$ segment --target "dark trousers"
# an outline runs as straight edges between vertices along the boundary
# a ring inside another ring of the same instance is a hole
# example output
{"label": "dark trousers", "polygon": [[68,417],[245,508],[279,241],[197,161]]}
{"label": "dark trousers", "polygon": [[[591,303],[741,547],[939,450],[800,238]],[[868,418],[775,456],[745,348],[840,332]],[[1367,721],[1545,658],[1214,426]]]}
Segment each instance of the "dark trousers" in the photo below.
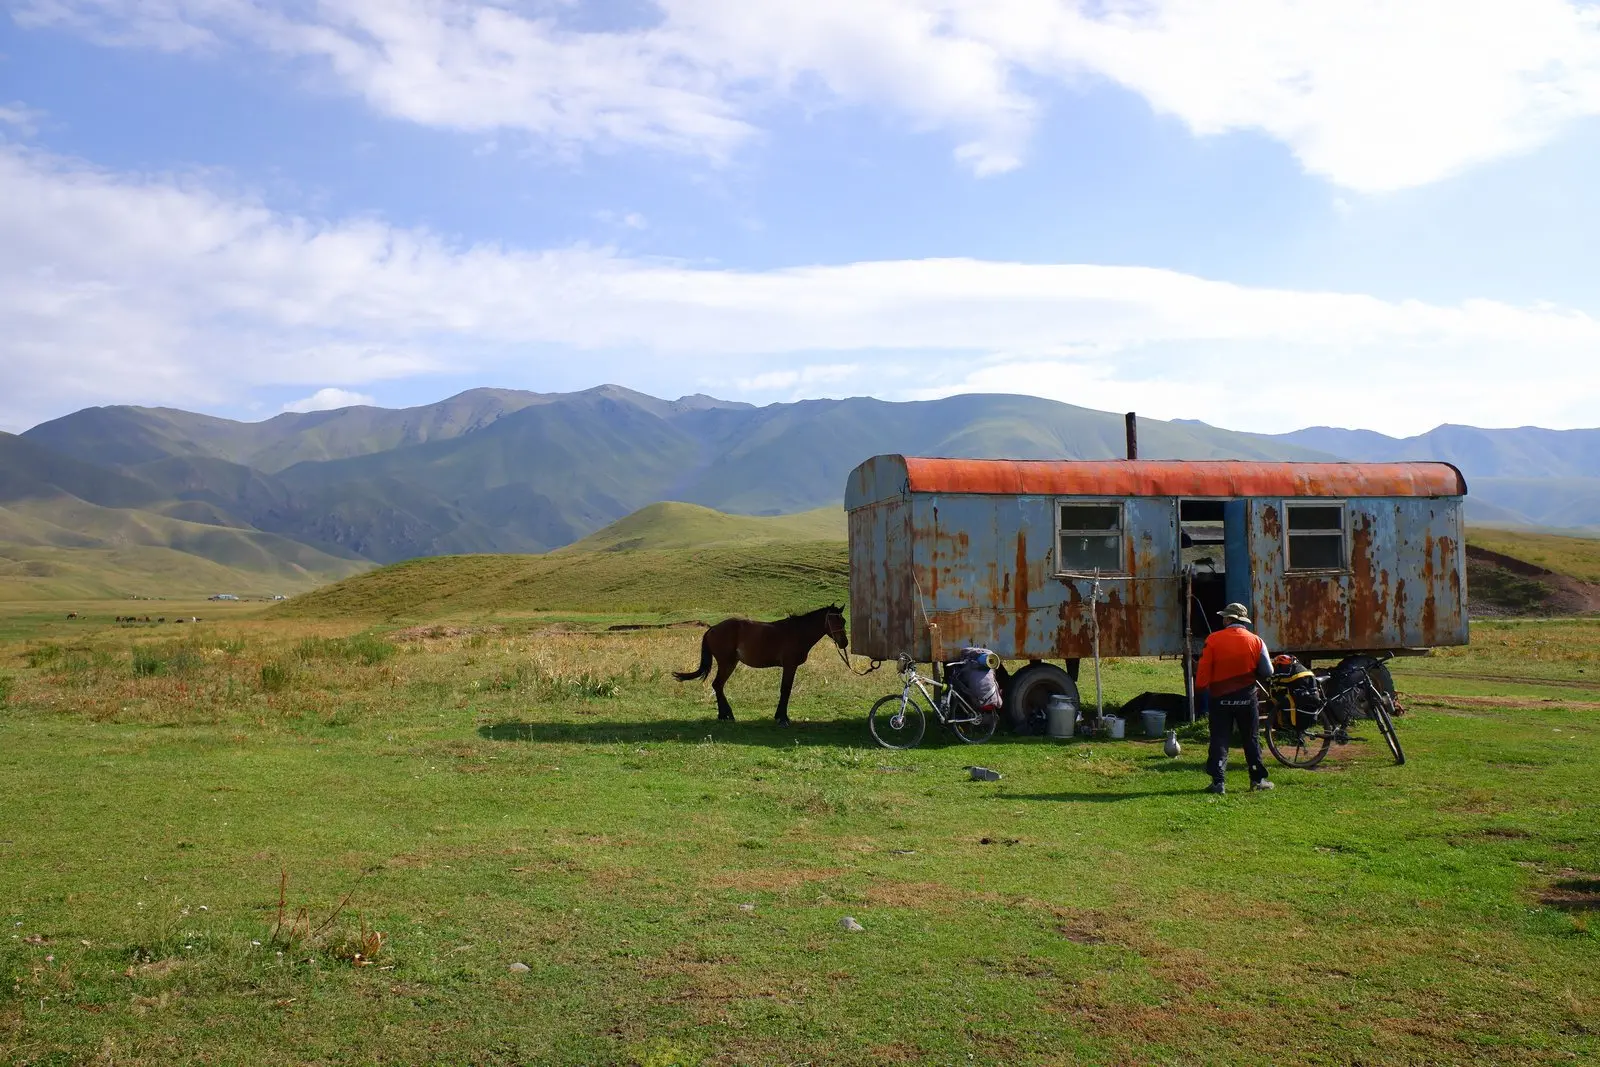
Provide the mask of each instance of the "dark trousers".
{"label": "dark trousers", "polygon": [[1209,753],[1206,769],[1214,782],[1221,783],[1224,779],[1232,735],[1236,729],[1241,737],[1247,765],[1252,783],[1264,780],[1269,776],[1261,755],[1259,727],[1259,714],[1255,690],[1251,690],[1211,697],[1208,716],[1209,732]]}

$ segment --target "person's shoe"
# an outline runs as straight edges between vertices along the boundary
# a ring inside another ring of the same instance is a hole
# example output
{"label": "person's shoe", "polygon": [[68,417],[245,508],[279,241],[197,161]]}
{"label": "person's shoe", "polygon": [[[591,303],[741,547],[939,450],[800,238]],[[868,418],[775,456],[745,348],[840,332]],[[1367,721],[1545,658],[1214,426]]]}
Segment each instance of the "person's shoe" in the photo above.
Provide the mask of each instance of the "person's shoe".
{"label": "person's shoe", "polygon": [[1205,788],[1204,792],[1211,794],[1221,795],[1225,794],[1225,787],[1224,783],[1218,782],[1213,782]]}
{"label": "person's shoe", "polygon": [[1252,783],[1251,787],[1252,791],[1267,791],[1275,788],[1275,784],[1271,781],[1267,779],[1263,779]]}

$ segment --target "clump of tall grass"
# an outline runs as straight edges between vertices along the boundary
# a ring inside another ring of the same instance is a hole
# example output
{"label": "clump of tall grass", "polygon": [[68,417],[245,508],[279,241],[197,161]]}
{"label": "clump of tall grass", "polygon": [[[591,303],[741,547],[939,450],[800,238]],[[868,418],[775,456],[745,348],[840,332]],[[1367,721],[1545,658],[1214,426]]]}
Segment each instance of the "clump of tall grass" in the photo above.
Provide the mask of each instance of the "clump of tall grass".
{"label": "clump of tall grass", "polygon": [[52,666],[59,662],[64,656],[65,651],[62,646],[53,644],[46,644],[27,649],[24,654],[24,658],[28,666],[35,669]]}
{"label": "clump of tall grass", "polygon": [[259,671],[259,681],[261,689],[266,692],[280,692],[288,688],[294,678],[294,670],[291,665],[283,661],[275,660],[262,664]]}
{"label": "clump of tall grass", "polygon": [[9,701],[14,689],[15,680],[10,674],[0,673],[0,706],[5,706]]}
{"label": "clump of tall grass", "polygon": [[137,677],[151,677],[170,674],[181,675],[190,673],[202,666],[204,662],[203,655],[189,646],[164,647],[138,646],[132,651],[132,672]]}
{"label": "clump of tall grass", "polygon": [[484,681],[474,683],[474,688],[481,690],[522,693],[541,700],[577,699],[582,700],[614,698],[621,695],[624,675],[602,675],[588,670],[573,672],[550,671],[536,664],[522,662],[509,669],[497,673]]}
{"label": "clump of tall grass", "polygon": [[398,647],[379,636],[371,634],[360,634],[345,638],[305,637],[295,647],[295,656],[302,661],[326,659],[357,661],[369,666],[383,662],[396,653]]}

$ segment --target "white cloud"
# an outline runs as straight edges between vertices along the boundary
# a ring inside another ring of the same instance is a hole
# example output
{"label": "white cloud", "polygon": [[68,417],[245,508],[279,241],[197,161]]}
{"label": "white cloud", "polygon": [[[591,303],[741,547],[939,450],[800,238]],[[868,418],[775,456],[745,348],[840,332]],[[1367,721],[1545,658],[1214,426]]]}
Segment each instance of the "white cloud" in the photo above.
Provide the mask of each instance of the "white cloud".
{"label": "white cloud", "polygon": [[302,413],[334,410],[354,406],[375,406],[376,402],[372,396],[365,394],[334,387],[325,387],[306,397],[284,404],[280,411]]}
{"label": "white cloud", "polygon": [[[191,179],[119,175],[41,153],[0,145],[0,425],[17,426],[90,403],[142,402],[220,405],[267,386],[352,387],[428,373],[539,380],[542,368],[604,380],[762,394],[820,383],[880,395],[975,388],[1049,394],[1087,406],[1124,406],[1259,430],[1340,420],[1390,431],[1424,429],[1440,421],[1592,425],[1600,396],[1592,355],[1600,346],[1600,322],[1578,311],[1477,300],[1446,306],[1344,293],[1252,288],[1165,270],[1085,264],[1026,264],[958,259],[867,262],[760,271],[699,269],[587,247],[534,250],[460,244],[367,218],[319,224],[224,196]],[[1131,400],[1140,395],[1159,398],[1159,412]]]}
{"label": "white cloud", "polygon": [[581,146],[644,146],[722,159],[752,137],[764,106],[778,98],[881,106],[917,128],[945,130],[957,137],[955,156],[979,175],[1020,166],[1040,107],[1037,87],[1098,77],[1121,84],[1202,136],[1257,130],[1286,144],[1307,170],[1353,190],[1375,192],[1429,183],[1480,162],[1538,147],[1580,117],[1600,113],[1600,10],[1581,0],[934,0],[658,0],[649,25],[602,30],[574,30],[562,21],[571,4],[466,0],[326,0],[310,5],[252,0],[22,0],[14,16],[23,26],[63,26],[105,43],[178,50],[262,49],[290,60],[316,59],[335,81],[386,115],[476,133],[519,129],[565,152]]}
{"label": "white cloud", "polygon": [[0,104],[0,126],[9,126],[22,136],[31,136],[37,132],[38,124],[45,116],[45,112],[29,107],[18,101],[13,101],[8,104]]}

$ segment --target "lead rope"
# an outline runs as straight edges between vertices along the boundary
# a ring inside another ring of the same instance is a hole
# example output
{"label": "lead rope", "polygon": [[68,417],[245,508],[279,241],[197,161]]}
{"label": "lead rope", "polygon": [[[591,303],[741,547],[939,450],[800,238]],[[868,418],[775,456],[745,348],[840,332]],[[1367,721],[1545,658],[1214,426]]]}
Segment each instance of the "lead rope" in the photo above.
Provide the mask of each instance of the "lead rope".
{"label": "lead rope", "polygon": [[[835,641],[834,646],[846,668],[849,672],[857,676],[865,676],[880,668],[884,664],[881,660],[874,658],[870,659],[869,665],[863,670],[857,670],[854,666],[848,653]],[[827,636],[831,639],[832,635],[830,631]]]}

